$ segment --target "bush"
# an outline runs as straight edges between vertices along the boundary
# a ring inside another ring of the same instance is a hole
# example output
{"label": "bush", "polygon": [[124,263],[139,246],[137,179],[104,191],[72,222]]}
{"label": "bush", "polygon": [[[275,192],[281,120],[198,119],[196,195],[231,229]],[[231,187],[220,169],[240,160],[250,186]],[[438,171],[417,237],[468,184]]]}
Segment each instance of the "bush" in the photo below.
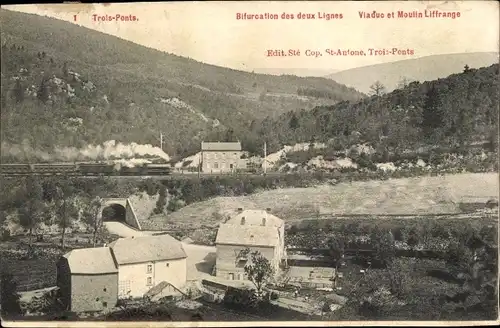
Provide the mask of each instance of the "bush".
{"label": "bush", "polygon": [[4,228],[0,228],[1,239],[0,240],[2,241],[6,241],[10,240],[11,236],[10,230]]}
{"label": "bush", "polygon": [[233,288],[229,288],[225,294],[223,301],[224,304],[231,308],[239,309],[252,308],[256,307],[258,302],[253,290],[244,290]]}
{"label": "bush", "polygon": [[180,209],[180,208],[184,207],[185,203],[182,200],[173,198],[168,202],[167,209],[170,212],[174,212]]}
{"label": "bush", "polygon": [[3,272],[1,275],[1,286],[0,284],[1,292],[0,300],[1,302],[1,310],[3,314],[10,315],[22,314],[22,310],[20,304],[20,296],[17,292],[17,282],[13,281],[13,277],[10,273]]}

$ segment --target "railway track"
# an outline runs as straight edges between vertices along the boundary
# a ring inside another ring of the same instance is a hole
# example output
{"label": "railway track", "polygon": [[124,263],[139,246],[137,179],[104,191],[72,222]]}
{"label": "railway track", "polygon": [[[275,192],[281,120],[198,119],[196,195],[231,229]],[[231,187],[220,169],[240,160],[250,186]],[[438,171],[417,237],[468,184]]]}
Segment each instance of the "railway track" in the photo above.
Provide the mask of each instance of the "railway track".
{"label": "railway track", "polygon": [[[27,164],[0,164],[0,176],[7,177],[38,176],[65,176],[89,178],[97,178],[101,177],[142,179],[147,178],[171,178],[176,179],[187,178],[235,176],[239,175],[252,176],[260,176],[264,173],[244,172],[210,173],[192,172],[182,172],[176,171],[170,166],[166,164],[146,164],[132,167],[120,166],[113,164],[89,163],[75,163]],[[270,172],[265,175],[274,176],[284,175],[287,173],[275,172]]]}

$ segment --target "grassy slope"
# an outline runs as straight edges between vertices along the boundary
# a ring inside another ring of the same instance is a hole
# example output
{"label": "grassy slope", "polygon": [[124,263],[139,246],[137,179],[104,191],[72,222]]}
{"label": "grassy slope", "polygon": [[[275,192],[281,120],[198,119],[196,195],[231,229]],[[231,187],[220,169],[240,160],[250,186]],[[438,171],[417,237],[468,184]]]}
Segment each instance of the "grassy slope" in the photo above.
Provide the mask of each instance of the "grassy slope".
{"label": "grassy slope", "polygon": [[[46,52],[47,59],[52,58],[56,67],[44,67],[44,74],[61,78],[61,67],[66,61],[70,70],[77,72],[85,79],[93,82],[98,90],[93,94],[76,101],[76,112],[81,116],[91,107],[109,107],[112,115],[104,116],[97,120],[84,121],[85,129],[89,131],[88,142],[101,142],[112,138],[132,142],[153,142],[160,130],[166,134],[167,148],[174,148],[199,133],[201,138],[212,129],[213,120],[217,119],[224,125],[234,128],[236,134],[244,131],[244,127],[254,119],[295,109],[309,109],[320,104],[330,104],[340,100],[356,100],[364,95],[326,78],[302,78],[294,76],[275,76],[249,73],[205,64],[145,47],[108,35],[69,23],[46,17],[0,10],[2,43],[24,47],[23,57],[24,65],[30,72],[25,84],[39,85],[42,73],[36,57],[37,52]],[[16,54],[2,56],[2,74],[3,93],[11,91],[14,83],[13,79],[22,67]],[[324,90],[334,94],[337,99],[325,99],[296,97],[298,88],[304,88]],[[161,97],[178,97],[193,108],[194,112],[173,107],[160,102]],[[109,105],[103,104],[102,98],[105,94],[111,100]],[[111,131],[102,128],[103,121],[112,126]],[[24,122],[24,129],[31,129],[30,122]],[[6,107],[16,109],[17,105],[10,102]],[[13,66],[9,73],[3,68]],[[207,123],[200,114],[208,118]],[[21,135],[14,133],[13,139]],[[269,97],[260,97],[267,93]]]}
{"label": "grassy slope", "polygon": [[428,214],[451,213],[459,212],[458,203],[477,200],[484,201],[498,196],[498,173],[476,174],[468,173],[435,177],[425,177],[405,179],[393,179],[386,181],[375,181],[343,183],[333,186],[326,185],[308,188],[291,188],[265,191],[244,197],[219,197],[187,206],[168,216],[168,223],[191,225],[196,224],[203,224],[207,225],[216,224],[220,218],[213,213],[218,213],[223,215],[232,214],[237,208],[258,209],[271,208],[276,215],[290,221],[318,214]]}
{"label": "grassy slope", "polygon": [[374,65],[351,69],[336,73],[326,76],[338,82],[355,88],[363,92],[368,93],[372,84],[377,80],[383,83],[389,91],[394,90],[403,77],[416,81],[427,81],[445,77],[451,74],[461,71],[466,64],[473,68],[477,68],[487,66],[498,63],[498,53],[478,52],[480,53],[469,53],[438,55],[429,56],[418,58]]}

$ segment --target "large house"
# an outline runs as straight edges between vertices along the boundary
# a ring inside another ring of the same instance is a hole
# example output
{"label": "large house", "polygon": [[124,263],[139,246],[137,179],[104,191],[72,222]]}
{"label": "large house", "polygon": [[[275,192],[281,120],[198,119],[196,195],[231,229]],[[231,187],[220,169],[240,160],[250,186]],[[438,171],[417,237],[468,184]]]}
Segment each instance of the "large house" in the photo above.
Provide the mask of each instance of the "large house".
{"label": "large house", "polygon": [[284,245],[284,221],[266,211],[258,210],[245,210],[239,209],[239,213],[235,216],[219,227],[216,239],[216,261],[215,274],[222,279],[231,280],[245,280],[244,268],[248,260],[248,256],[242,256],[241,251],[247,248],[252,252],[258,251],[269,260],[274,270],[275,275],[279,273],[280,265],[286,256]]}
{"label": "large house", "polygon": [[118,299],[143,297],[151,288],[161,283],[165,282],[173,286],[172,293],[176,293],[175,289],[180,289],[185,287],[187,279],[187,256],[183,248],[181,243],[169,235],[165,234],[163,235],[125,238],[121,238],[110,244],[117,262],[119,268],[118,273]]}
{"label": "large house", "polygon": [[118,268],[113,256],[111,249],[108,247],[76,249],[64,255],[60,259],[57,263],[57,286],[59,287],[60,299],[66,311],[83,312],[102,311],[115,306],[118,299]]}
{"label": "large house", "polygon": [[152,290],[161,288],[161,296],[178,295],[180,290],[186,285],[187,275],[187,256],[180,242],[168,234],[163,235],[125,238],[119,239],[111,243],[109,247],[89,248],[73,250],[61,257],[57,264],[57,284],[59,288],[60,298],[66,309],[75,312],[85,312],[100,311],[114,307],[119,299],[128,298],[139,298],[151,293]]}
{"label": "large house", "polygon": [[242,155],[242,147],[240,142],[201,142],[201,171],[204,173],[223,173],[232,172],[238,169],[242,169],[246,168],[246,162],[241,159]]}

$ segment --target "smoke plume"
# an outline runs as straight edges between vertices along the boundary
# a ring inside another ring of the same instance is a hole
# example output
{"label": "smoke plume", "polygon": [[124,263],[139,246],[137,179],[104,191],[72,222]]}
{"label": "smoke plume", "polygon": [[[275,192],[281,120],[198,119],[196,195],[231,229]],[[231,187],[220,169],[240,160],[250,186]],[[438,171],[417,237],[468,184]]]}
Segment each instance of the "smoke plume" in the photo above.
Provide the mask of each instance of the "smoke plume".
{"label": "smoke plume", "polygon": [[86,161],[105,161],[117,159],[130,159],[138,157],[159,157],[169,162],[170,157],[158,147],[155,147],[149,144],[140,144],[134,143],[126,144],[112,140],[104,142],[102,145],[88,145],[84,148],[68,147],[56,147],[50,152],[41,151],[33,148],[26,140],[19,144],[10,144],[6,142],[1,142],[1,153],[2,157],[9,157],[19,161],[34,161],[55,162],[59,161],[63,162]]}

